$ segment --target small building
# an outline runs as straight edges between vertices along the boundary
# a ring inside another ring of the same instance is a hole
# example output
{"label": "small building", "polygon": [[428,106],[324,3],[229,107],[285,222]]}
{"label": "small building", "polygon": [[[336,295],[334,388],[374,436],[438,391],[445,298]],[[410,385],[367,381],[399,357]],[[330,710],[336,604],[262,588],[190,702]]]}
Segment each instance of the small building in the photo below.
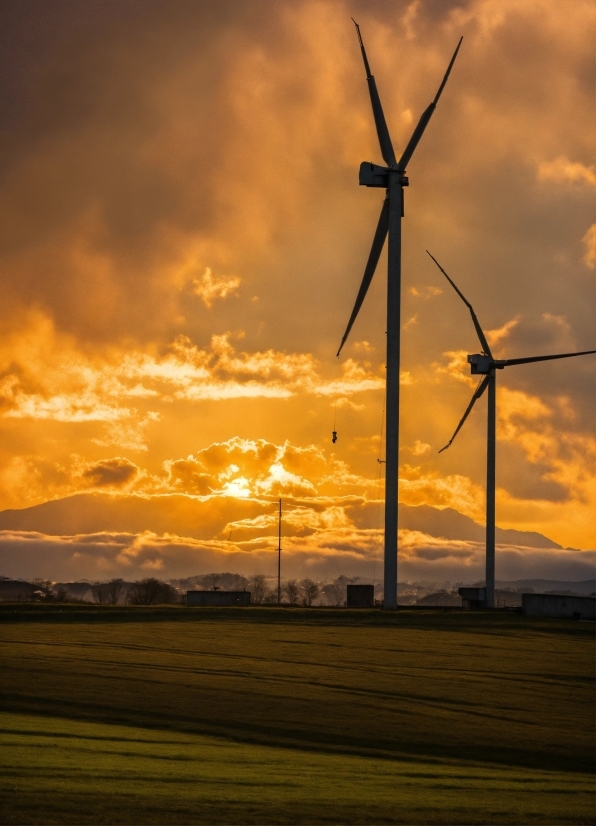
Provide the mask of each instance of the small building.
{"label": "small building", "polygon": [[522,613],[526,616],[533,616],[590,620],[594,621],[596,617],[596,597],[549,594],[523,593],[522,598]]}
{"label": "small building", "polygon": [[192,606],[245,606],[250,605],[251,597],[251,592],[247,591],[233,591],[214,590],[210,591],[187,591],[187,605]]}
{"label": "small building", "polygon": [[347,584],[347,607],[352,608],[374,608],[374,586],[371,584]]}
{"label": "small building", "polygon": [[458,593],[462,599],[462,607],[465,609],[472,609],[485,607],[486,603],[486,587],[459,587]]}

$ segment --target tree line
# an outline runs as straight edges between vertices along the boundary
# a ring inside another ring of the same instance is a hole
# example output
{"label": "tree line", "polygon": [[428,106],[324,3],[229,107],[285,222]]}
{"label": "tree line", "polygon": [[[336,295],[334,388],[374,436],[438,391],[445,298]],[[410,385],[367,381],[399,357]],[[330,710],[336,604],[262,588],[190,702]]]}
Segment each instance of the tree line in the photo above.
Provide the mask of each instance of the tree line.
{"label": "tree line", "polygon": [[[150,576],[130,583],[118,577],[89,584],[87,594],[76,599],[68,586],[80,588],[86,583],[53,583],[48,580],[37,579],[32,581],[36,588],[31,597],[34,601],[55,602],[88,602],[90,596],[92,602],[101,605],[145,605],[174,604],[186,602],[186,590],[245,590],[251,592],[251,603],[256,605],[277,604],[278,600],[277,582],[259,573],[246,577],[236,574],[217,574],[213,573],[166,582]],[[309,607],[316,605],[343,606],[346,601],[346,585],[353,580],[342,576],[333,582],[321,583],[309,578],[284,580],[281,584],[281,602],[288,605]]]}

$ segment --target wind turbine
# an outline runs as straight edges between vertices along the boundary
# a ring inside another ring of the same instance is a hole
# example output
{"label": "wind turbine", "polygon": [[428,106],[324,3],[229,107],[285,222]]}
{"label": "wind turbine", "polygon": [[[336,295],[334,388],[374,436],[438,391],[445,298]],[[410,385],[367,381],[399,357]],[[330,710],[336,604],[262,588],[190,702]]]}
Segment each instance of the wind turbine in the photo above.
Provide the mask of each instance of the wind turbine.
{"label": "wind turbine", "polygon": [[428,250],[428,254],[469,309],[476,332],[482,348],[481,354],[467,355],[467,360],[471,367],[471,374],[485,376],[480,381],[467,408],[449,442],[438,453],[450,447],[476,402],[488,387],[487,466],[486,505],[486,606],[494,609],[495,571],[495,488],[496,472],[496,371],[510,366],[578,356],[596,353],[596,350],[512,359],[494,359],[487,340],[472,306],[450,277]]}
{"label": "wind turbine", "polygon": [[385,240],[389,235],[388,250],[386,393],[386,474],[384,552],[384,608],[397,608],[398,466],[400,328],[401,282],[401,219],[404,215],[403,202],[403,188],[409,185],[406,168],[431,118],[451,71],[463,38],[459,42],[434,99],[422,114],[399,161],[396,158],[374,78],[371,72],[358,24],[354,20],[365,67],[373,114],[382,155],[386,167],[365,161],[360,165],[359,184],[370,187],[386,188],[386,194],[371,249],[355,304],[337,354],[338,358],[355,321],[376,269]]}

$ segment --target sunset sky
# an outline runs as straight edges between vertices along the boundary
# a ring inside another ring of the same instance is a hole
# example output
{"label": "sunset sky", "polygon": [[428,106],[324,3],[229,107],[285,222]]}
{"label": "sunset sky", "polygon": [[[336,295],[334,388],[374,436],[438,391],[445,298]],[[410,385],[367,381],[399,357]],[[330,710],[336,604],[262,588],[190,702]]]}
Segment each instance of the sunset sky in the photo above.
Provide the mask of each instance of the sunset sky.
{"label": "sunset sky", "polygon": [[[83,492],[141,497],[193,496],[209,529],[200,547],[219,551],[217,563],[185,547],[184,566],[170,567],[167,549],[178,541],[130,528],[130,538],[72,575],[120,575],[139,553],[146,571],[188,576],[257,553],[242,572],[263,566],[276,542],[274,499],[282,495],[289,509],[286,548],[307,566],[325,558],[324,571],[341,573],[348,559],[380,560],[383,492],[379,480],[384,390],[386,254],[342,356],[334,358],[362,276],[384,192],[357,186],[360,161],[381,161],[352,15],[360,24],[398,156],[421,112],[431,101],[458,39],[465,37],[450,80],[408,171],[403,234],[402,384],[400,502],[448,507],[483,522],[487,399],[483,397],[450,449],[440,455],[476,387],[465,358],[479,347],[468,312],[424,251],[430,249],[473,304],[497,359],[595,349],[596,294],[594,2],[537,0],[290,1],[200,3],[195,0],[20,0],[1,7],[0,370],[0,509],[24,508]],[[497,525],[541,533],[565,548],[596,549],[595,355],[509,369],[498,375]],[[39,531],[0,536],[10,556],[34,540],[50,554],[58,541]],[[405,559],[418,540],[403,533]],[[170,525],[168,534],[184,538],[183,526]]]}

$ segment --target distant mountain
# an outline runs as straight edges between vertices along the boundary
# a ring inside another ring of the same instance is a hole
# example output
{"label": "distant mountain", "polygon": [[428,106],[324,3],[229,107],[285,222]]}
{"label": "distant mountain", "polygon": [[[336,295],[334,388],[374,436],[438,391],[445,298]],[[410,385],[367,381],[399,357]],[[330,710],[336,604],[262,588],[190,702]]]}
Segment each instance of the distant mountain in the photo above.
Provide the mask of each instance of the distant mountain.
{"label": "distant mountain", "polygon": [[[447,539],[483,542],[485,538],[485,527],[477,523],[468,517],[451,508],[439,509],[427,505],[409,506],[399,504],[399,521],[400,527],[423,532],[433,536]],[[561,549],[561,545],[539,533],[496,528],[496,543],[529,547]]]}
{"label": "distant mountain", "polygon": [[539,579],[520,579],[522,580],[502,581],[496,581],[496,588],[534,591],[538,593],[546,593],[554,591],[559,593],[592,594],[596,589],[596,580],[592,579],[577,581],[570,581]]}
{"label": "distant mountain", "polygon": [[[99,533],[103,531],[130,533],[153,532],[160,535],[165,533],[202,539],[211,539],[219,534],[229,522],[252,518],[271,511],[271,503],[225,497],[211,499],[207,502],[178,494],[147,497],[138,495],[114,495],[99,493],[80,494],[22,509],[0,511],[0,530],[33,531],[55,536]],[[440,509],[425,505],[415,506],[399,505],[400,527],[449,540],[484,542],[485,528],[452,508]],[[496,528],[497,543],[538,548],[562,549],[560,545],[539,533]]]}
{"label": "distant mountain", "polygon": [[230,520],[249,518],[260,514],[266,509],[271,510],[271,506],[264,507],[253,500],[222,498],[211,499],[207,505],[202,500],[176,494],[147,497],[138,495],[114,495],[98,493],[76,495],[46,502],[30,508],[0,511],[0,530],[35,531],[51,535],[95,534],[104,531],[135,534],[149,531],[160,535],[165,533],[202,539],[212,539]]}

